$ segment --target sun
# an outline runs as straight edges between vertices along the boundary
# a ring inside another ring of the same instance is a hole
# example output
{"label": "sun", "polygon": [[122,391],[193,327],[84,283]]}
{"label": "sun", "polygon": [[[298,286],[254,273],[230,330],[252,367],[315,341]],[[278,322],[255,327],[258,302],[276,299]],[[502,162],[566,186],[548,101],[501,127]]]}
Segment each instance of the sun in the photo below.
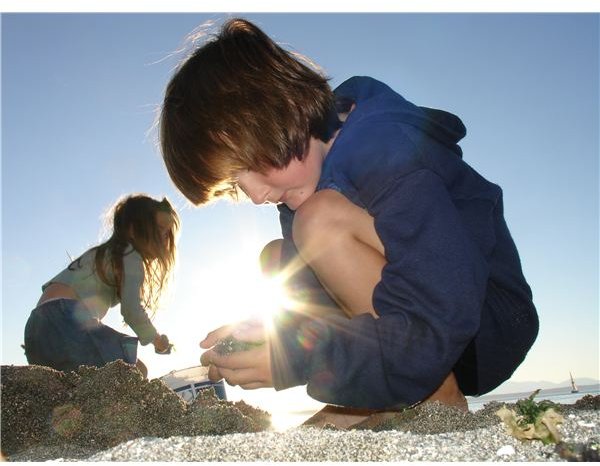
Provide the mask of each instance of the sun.
{"label": "sun", "polygon": [[265,322],[269,322],[274,315],[292,304],[285,291],[283,280],[280,276],[266,277],[261,273],[258,266],[254,267],[250,264],[243,269],[239,264],[235,272],[229,271],[231,280],[223,291],[217,294],[226,298],[227,309],[222,318],[237,320],[253,319],[259,318]]}
{"label": "sun", "polygon": [[179,277],[183,282],[177,284],[178,292],[175,297],[177,301],[183,303],[188,310],[188,323],[193,314],[196,324],[180,330],[184,333],[190,332],[196,335],[213,330],[218,327],[250,319],[261,319],[268,326],[273,316],[283,309],[290,309],[293,304],[286,292],[283,275],[266,276],[262,274],[258,258],[260,249],[256,247],[237,248],[233,254],[220,257],[218,261],[200,263],[185,277]]}
{"label": "sun", "polygon": [[255,292],[252,295],[256,300],[257,315],[267,321],[283,309],[289,309],[293,308],[294,304],[293,300],[289,296],[285,287],[285,278],[282,274],[278,274],[270,277],[261,276],[261,278],[257,279]]}

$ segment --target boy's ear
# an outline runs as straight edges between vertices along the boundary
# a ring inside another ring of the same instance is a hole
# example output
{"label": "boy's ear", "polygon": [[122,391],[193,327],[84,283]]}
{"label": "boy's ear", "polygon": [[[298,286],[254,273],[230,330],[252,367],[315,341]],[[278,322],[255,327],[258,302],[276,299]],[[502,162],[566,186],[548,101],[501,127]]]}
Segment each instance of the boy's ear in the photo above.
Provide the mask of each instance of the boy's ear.
{"label": "boy's ear", "polygon": [[350,113],[353,111],[356,105],[353,102],[352,104],[348,111],[344,112],[338,113],[338,118],[339,116],[340,121],[345,122],[345,121]]}

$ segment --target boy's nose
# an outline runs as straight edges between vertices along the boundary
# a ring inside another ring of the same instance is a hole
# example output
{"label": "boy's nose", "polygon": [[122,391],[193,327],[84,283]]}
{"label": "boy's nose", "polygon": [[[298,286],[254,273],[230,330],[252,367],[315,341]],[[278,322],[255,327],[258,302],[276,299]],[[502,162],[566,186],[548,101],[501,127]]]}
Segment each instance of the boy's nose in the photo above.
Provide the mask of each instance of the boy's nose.
{"label": "boy's nose", "polygon": [[263,204],[267,201],[268,195],[268,190],[264,189],[265,190],[259,190],[253,191],[249,193],[249,196],[252,202],[257,205],[262,204]]}

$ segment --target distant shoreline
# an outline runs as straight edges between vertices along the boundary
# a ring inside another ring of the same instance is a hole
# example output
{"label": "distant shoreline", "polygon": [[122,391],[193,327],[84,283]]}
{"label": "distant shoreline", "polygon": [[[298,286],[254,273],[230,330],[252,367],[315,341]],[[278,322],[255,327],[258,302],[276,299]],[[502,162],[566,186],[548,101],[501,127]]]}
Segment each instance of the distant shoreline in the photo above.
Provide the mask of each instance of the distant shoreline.
{"label": "distant shoreline", "polygon": [[[486,401],[496,401],[499,399],[515,399],[526,398],[532,394],[535,389],[527,390],[515,392],[506,392],[490,394],[486,394],[478,397],[467,396],[467,400]],[[570,392],[571,388],[570,386],[560,386],[562,387],[550,388],[541,388],[539,393],[535,398],[540,399],[550,396],[553,396],[565,391]],[[582,396],[588,393],[600,392],[600,382],[597,383],[584,385],[579,385],[579,393]]]}

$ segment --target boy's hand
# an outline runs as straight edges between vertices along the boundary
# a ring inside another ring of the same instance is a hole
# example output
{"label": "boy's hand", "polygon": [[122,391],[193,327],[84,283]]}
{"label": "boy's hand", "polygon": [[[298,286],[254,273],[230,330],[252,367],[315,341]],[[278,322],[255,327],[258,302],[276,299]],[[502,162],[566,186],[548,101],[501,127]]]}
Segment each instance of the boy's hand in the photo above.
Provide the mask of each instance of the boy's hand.
{"label": "boy's hand", "polygon": [[[211,332],[207,336],[199,345],[203,348],[212,348],[201,355],[201,364],[209,367],[209,378],[214,381],[224,378],[229,385],[238,385],[245,389],[253,389],[273,386],[270,356],[270,346],[263,323],[258,320],[249,320],[240,323],[221,327]],[[214,347],[222,340],[231,337],[242,342],[252,343],[252,348],[244,351],[222,354]]]}

